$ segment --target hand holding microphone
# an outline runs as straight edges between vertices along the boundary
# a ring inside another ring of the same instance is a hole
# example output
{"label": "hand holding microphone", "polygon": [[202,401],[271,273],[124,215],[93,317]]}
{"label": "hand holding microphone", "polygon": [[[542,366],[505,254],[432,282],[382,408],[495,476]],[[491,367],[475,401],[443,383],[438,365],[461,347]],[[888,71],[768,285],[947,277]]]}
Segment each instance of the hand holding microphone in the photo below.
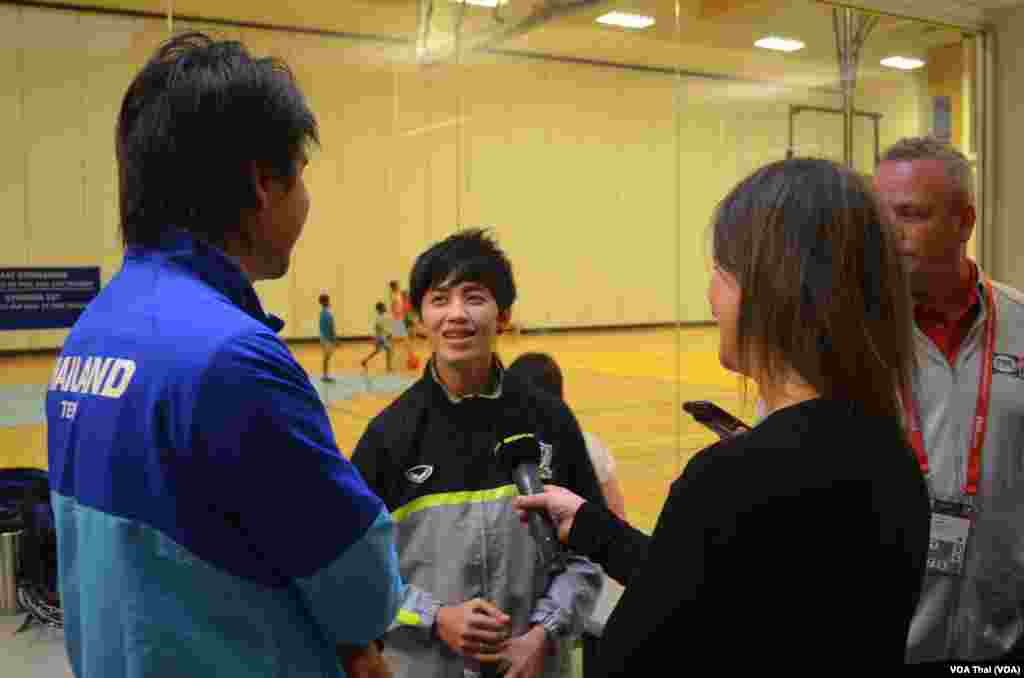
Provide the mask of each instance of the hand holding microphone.
{"label": "hand holding microphone", "polygon": [[568,490],[558,486],[550,485],[543,485],[544,493],[518,497],[513,499],[513,506],[522,521],[527,522],[529,513],[540,511],[549,516],[556,528],[559,541],[567,543],[576,513],[585,500]]}
{"label": "hand holding microphone", "polygon": [[[512,476],[521,496],[542,495],[546,489],[539,479],[538,467],[541,456],[539,441],[531,434],[523,434],[501,440],[495,452],[498,461]],[[554,572],[565,568],[564,556],[558,543],[555,525],[546,511],[538,510],[527,510],[524,516],[520,514],[528,524],[532,535],[538,546],[543,564]]]}

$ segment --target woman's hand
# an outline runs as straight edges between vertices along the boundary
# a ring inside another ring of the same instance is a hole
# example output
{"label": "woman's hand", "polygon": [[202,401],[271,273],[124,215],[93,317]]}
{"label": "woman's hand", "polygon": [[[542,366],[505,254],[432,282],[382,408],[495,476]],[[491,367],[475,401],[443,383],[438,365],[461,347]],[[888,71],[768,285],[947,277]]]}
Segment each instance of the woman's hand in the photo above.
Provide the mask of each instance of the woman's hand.
{"label": "woman's hand", "polygon": [[523,523],[527,522],[527,510],[545,510],[549,514],[557,529],[559,539],[563,544],[567,543],[576,513],[585,500],[570,491],[558,486],[550,485],[544,485],[545,490],[542,494],[514,497],[513,506]]}

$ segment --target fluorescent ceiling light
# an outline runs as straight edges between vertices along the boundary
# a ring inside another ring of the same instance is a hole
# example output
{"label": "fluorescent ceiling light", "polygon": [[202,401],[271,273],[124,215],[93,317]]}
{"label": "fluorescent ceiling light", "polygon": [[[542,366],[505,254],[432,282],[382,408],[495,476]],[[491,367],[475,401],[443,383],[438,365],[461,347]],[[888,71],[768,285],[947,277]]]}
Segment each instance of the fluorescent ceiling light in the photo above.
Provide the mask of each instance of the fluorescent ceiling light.
{"label": "fluorescent ceiling light", "polygon": [[603,24],[623,27],[628,28],[646,28],[656,23],[653,17],[617,12],[611,12],[598,17],[596,21]]}
{"label": "fluorescent ceiling light", "polygon": [[508,3],[508,0],[455,0],[455,2],[470,5],[484,7],[493,8],[499,5],[504,5]]}
{"label": "fluorescent ceiling light", "polygon": [[787,39],[776,37],[766,37],[755,42],[755,46],[767,49],[788,52],[793,52],[804,48],[805,44],[800,41]]}
{"label": "fluorescent ceiling light", "polygon": [[897,56],[884,59],[880,62],[883,66],[904,70],[911,70],[923,67],[926,63],[920,59],[901,57]]}

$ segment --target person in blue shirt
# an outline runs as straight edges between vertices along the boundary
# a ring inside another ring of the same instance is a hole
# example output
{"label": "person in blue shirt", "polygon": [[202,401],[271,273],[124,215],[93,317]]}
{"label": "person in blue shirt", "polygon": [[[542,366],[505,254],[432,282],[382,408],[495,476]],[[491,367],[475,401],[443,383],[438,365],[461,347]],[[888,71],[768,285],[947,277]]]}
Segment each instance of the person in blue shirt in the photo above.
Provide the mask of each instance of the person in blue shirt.
{"label": "person in blue shirt", "polygon": [[329,365],[330,359],[337,347],[337,338],[335,328],[334,317],[330,309],[330,296],[324,293],[319,296],[319,302],[322,308],[319,320],[319,333],[323,354],[322,381],[332,384],[335,380],[329,375]]}
{"label": "person in blue shirt", "polygon": [[396,616],[404,588],[399,574],[392,517],[353,466],[339,453],[324,406],[306,374],[277,335],[284,323],[263,310],[252,282],[283,277],[311,204],[302,175],[309,147],[318,142],[317,123],[289,69],[278,60],[253,58],[241,44],[190,33],[167,41],[137,74],[124,96],[117,123],[121,231],[126,248],[123,267],[84,312],[66,340],[49,385],[46,405],[50,478],[58,541],[59,585],[70,664],[77,678],[212,677],[336,678],[367,673],[376,644]]}

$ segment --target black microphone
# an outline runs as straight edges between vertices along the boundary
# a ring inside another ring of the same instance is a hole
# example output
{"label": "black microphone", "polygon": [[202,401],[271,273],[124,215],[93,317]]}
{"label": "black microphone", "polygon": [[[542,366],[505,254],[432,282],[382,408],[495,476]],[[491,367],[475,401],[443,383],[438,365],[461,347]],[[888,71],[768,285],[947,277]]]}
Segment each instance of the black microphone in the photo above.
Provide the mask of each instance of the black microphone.
{"label": "black microphone", "polygon": [[[544,492],[543,484],[539,477],[538,469],[541,453],[539,442],[533,434],[520,434],[504,439],[498,444],[495,453],[501,466],[511,475],[521,495],[536,495]],[[538,546],[542,563],[552,574],[565,569],[564,553],[558,541],[556,528],[546,510],[528,510],[527,515],[530,532]]]}

